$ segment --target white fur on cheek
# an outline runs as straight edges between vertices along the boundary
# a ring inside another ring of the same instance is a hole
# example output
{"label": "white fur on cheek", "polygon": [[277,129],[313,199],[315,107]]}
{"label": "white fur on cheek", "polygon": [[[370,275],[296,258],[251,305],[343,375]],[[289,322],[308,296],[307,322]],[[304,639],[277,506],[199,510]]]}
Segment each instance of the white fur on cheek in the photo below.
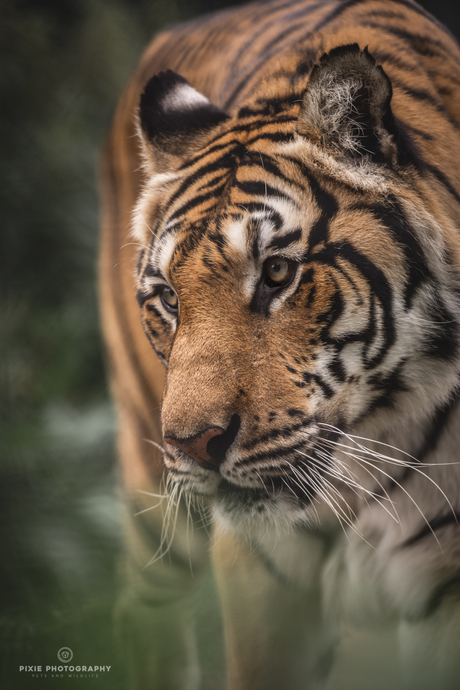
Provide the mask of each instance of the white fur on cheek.
{"label": "white fur on cheek", "polygon": [[133,210],[131,226],[131,234],[135,239],[144,244],[148,244],[152,238],[152,230],[150,226],[150,221],[152,214],[152,210],[160,198],[161,193],[163,186],[175,179],[174,173],[165,173],[163,174],[157,174],[149,178]]}

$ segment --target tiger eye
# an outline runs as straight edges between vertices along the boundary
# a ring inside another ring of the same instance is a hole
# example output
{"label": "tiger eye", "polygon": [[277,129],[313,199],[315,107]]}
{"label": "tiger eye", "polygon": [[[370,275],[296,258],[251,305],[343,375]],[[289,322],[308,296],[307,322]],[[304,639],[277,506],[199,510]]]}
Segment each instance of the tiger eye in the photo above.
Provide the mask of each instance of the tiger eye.
{"label": "tiger eye", "polygon": [[178,299],[177,295],[174,290],[166,286],[162,290],[161,295],[161,299],[163,304],[168,311],[177,311],[178,305]]}
{"label": "tiger eye", "polygon": [[265,262],[264,269],[265,282],[270,287],[274,287],[286,285],[291,279],[294,272],[295,263],[281,257],[272,257]]}

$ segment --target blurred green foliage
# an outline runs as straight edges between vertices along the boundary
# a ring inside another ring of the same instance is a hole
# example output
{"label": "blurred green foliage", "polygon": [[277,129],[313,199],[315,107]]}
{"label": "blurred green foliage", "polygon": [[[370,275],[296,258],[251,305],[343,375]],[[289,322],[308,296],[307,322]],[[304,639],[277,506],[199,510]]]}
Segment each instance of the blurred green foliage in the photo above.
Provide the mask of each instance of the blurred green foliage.
{"label": "blurred green foliage", "polygon": [[[98,154],[118,96],[151,36],[166,24],[235,3],[204,0],[7,0],[0,8],[0,135],[3,143],[0,164],[1,231],[0,236],[0,526],[1,555],[0,576],[0,653],[2,657],[0,685],[1,689],[48,688],[51,681],[31,678],[18,672],[18,665],[57,664],[56,651],[64,645],[79,651],[75,663],[113,665],[109,677],[97,679],[97,688],[124,688],[124,677],[112,632],[112,608],[117,588],[116,567],[120,546],[121,520],[116,480],[114,442],[115,420],[106,389],[103,351],[98,324],[96,280],[98,229],[96,178]],[[455,0],[427,3],[456,32],[459,8]],[[73,687],[81,681],[67,678],[55,687]]]}
{"label": "blurred green foliage", "polygon": [[[206,2],[95,0],[14,0],[1,6],[0,39],[1,69],[0,78],[2,156],[0,160],[2,231],[0,235],[0,514],[1,563],[0,568],[0,620],[1,688],[49,687],[50,681],[19,674],[18,665],[55,664],[59,647],[68,646],[79,652],[75,663],[112,665],[111,675],[97,681],[97,688],[123,687],[123,674],[112,633],[112,608],[117,589],[116,568],[120,545],[121,522],[116,483],[114,441],[115,423],[106,388],[103,351],[98,323],[96,272],[98,241],[98,214],[96,176],[98,156],[118,96],[153,33],[165,25],[223,4]],[[72,679],[65,678],[65,687],[74,687]]]}

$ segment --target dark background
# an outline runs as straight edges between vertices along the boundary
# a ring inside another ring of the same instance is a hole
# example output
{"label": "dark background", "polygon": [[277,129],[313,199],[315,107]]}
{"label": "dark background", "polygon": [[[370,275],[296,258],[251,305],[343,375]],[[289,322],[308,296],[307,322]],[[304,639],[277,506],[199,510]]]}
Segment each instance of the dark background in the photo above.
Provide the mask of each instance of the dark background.
{"label": "dark background", "polygon": [[[98,210],[95,178],[99,151],[119,94],[152,35],[164,25],[236,3],[216,0],[6,0],[0,8],[0,136],[2,141],[0,163],[1,228],[0,253],[0,643],[1,689],[94,687],[114,690],[124,687],[123,660],[113,638],[112,609],[117,587],[116,565],[120,548],[121,514],[116,478],[114,441],[115,421],[106,386],[103,353],[99,330],[95,275],[98,243]],[[58,664],[56,651],[65,645],[75,650],[73,664],[111,664],[111,673],[96,679],[38,679],[18,672],[19,665]],[[444,22],[455,35],[460,36],[460,3],[456,0],[425,0],[422,4]]]}

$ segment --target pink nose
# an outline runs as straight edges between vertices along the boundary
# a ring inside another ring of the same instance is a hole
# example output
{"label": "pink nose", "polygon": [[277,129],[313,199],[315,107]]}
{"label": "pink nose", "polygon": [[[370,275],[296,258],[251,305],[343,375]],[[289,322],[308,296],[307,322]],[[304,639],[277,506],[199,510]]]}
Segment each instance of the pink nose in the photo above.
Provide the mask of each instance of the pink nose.
{"label": "pink nose", "polygon": [[179,440],[169,437],[164,438],[165,442],[178,448],[193,458],[201,466],[206,468],[220,464],[218,460],[210,455],[207,449],[208,442],[215,437],[223,434],[224,430],[219,427],[211,427],[198,436],[191,437],[183,440]]}

